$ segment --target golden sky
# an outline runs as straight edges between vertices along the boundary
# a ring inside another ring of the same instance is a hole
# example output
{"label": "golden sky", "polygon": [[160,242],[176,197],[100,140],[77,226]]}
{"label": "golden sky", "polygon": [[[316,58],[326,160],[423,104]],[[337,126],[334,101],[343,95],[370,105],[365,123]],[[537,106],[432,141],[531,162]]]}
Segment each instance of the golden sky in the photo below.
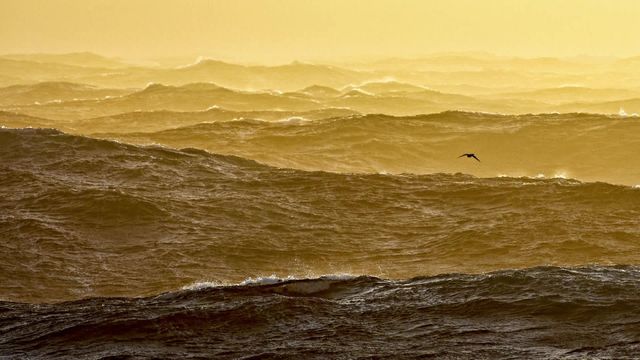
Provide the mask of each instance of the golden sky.
{"label": "golden sky", "polygon": [[207,56],[236,61],[274,63],[297,60],[335,60],[364,58],[372,56],[416,56],[436,52],[459,51],[482,51],[505,55],[532,56],[610,55],[617,56],[640,55],[640,0],[634,0],[287,0],[46,0],[0,0],[0,53],[93,51],[102,54],[132,58],[145,58],[161,56]]}

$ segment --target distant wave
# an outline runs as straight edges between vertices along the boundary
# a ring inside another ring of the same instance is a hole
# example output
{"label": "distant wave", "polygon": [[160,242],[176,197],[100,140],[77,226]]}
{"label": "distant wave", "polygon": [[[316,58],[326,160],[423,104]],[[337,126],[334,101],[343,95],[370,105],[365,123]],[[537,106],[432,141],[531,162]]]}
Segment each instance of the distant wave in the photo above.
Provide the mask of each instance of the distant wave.
{"label": "distant wave", "polygon": [[[588,114],[574,114],[502,115],[451,111],[442,113],[407,117],[398,117],[383,115],[358,115],[311,118],[300,115],[299,121],[265,121],[261,121],[258,114],[232,118],[233,122],[211,121],[158,131],[141,130],[134,133],[102,133],[101,137],[118,139],[129,143],[150,144],[163,144],[175,148],[190,147],[206,149],[214,153],[236,155],[278,167],[346,173],[428,174],[433,173],[467,173],[482,177],[492,177],[502,174],[512,177],[533,176],[544,174],[548,176],[562,175],[567,178],[633,185],[640,183],[640,159],[632,154],[636,146],[634,138],[624,135],[640,132],[640,122],[633,118]],[[482,163],[457,159],[458,154],[473,152],[480,157]],[[119,129],[117,121],[112,128]],[[305,122],[302,118],[315,120]]]}

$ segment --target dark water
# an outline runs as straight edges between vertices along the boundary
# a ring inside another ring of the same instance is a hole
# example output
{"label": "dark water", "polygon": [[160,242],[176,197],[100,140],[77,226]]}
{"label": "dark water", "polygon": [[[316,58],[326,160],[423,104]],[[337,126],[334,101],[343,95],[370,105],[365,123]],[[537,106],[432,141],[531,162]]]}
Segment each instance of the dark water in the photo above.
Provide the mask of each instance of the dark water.
{"label": "dark water", "polygon": [[134,357],[283,357],[348,358],[385,357],[488,358],[635,358],[640,345],[640,286],[640,190],[634,187],[563,179],[481,178],[462,174],[394,175],[315,172],[270,167],[240,157],[211,154],[201,150],[137,146],[37,129],[0,129],[0,300],[0,355],[21,358],[129,356]]}
{"label": "dark water", "polygon": [[383,280],[372,277],[342,278],[325,278],[225,287],[210,287],[172,292],[145,298],[99,298],[49,305],[33,305],[14,303],[0,303],[0,352],[19,358],[78,357],[161,358],[319,358],[444,358],[448,359],[509,358],[560,358],[573,359],[596,358],[635,358],[640,350],[640,268],[619,266],[573,268],[543,267],[517,271],[504,271],[482,275],[445,275],[400,281]]}

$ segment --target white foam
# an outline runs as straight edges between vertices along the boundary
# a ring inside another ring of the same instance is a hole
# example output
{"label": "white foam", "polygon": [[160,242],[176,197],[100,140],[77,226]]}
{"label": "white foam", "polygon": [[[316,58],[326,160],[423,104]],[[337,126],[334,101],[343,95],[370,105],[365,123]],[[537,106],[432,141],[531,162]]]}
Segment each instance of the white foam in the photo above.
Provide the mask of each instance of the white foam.
{"label": "white foam", "polygon": [[294,276],[289,276],[285,278],[281,278],[275,275],[270,275],[272,276],[258,277],[254,278],[250,277],[246,279],[237,285],[243,286],[250,285],[267,285],[276,284],[281,282],[293,280],[297,280]]}
{"label": "white foam", "polygon": [[274,274],[269,276],[257,277],[250,277],[239,283],[228,283],[217,281],[199,281],[186,285],[181,288],[183,290],[199,290],[211,288],[241,286],[252,286],[271,285],[289,281],[300,280],[324,280],[335,281],[348,280],[356,278],[356,275],[345,273],[338,273],[336,274],[330,274],[317,277],[296,277],[291,275],[286,277],[280,277]]}
{"label": "white foam", "polygon": [[191,284],[183,286],[181,289],[184,290],[200,290],[209,288],[213,288],[225,286],[225,284],[219,282],[211,281],[205,281],[203,282],[195,282]]}
{"label": "white foam", "polygon": [[638,117],[640,116],[638,113],[634,113],[630,114],[625,111],[624,108],[621,107],[619,110],[618,115],[620,117],[625,117],[623,118],[632,117]]}
{"label": "white foam", "polygon": [[209,59],[203,56],[198,56],[195,60],[194,62],[184,65],[180,65],[175,67],[175,69],[183,69],[198,65],[199,64],[206,60],[208,60]]}
{"label": "white foam", "polygon": [[303,117],[295,116],[294,117],[290,117],[274,121],[277,123],[286,124],[291,124],[293,125],[307,123],[312,121]]}

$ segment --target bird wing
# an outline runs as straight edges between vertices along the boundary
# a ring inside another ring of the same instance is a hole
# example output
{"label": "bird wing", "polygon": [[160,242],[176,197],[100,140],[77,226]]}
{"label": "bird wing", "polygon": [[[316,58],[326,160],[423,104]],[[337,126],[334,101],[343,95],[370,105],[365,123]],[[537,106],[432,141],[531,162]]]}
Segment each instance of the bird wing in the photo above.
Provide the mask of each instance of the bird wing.
{"label": "bird wing", "polygon": [[478,159],[475,155],[471,155],[471,157],[472,157],[478,161],[480,162],[479,157]]}
{"label": "bird wing", "polygon": [[459,158],[466,156],[467,156],[467,154],[463,154],[458,157]]}

